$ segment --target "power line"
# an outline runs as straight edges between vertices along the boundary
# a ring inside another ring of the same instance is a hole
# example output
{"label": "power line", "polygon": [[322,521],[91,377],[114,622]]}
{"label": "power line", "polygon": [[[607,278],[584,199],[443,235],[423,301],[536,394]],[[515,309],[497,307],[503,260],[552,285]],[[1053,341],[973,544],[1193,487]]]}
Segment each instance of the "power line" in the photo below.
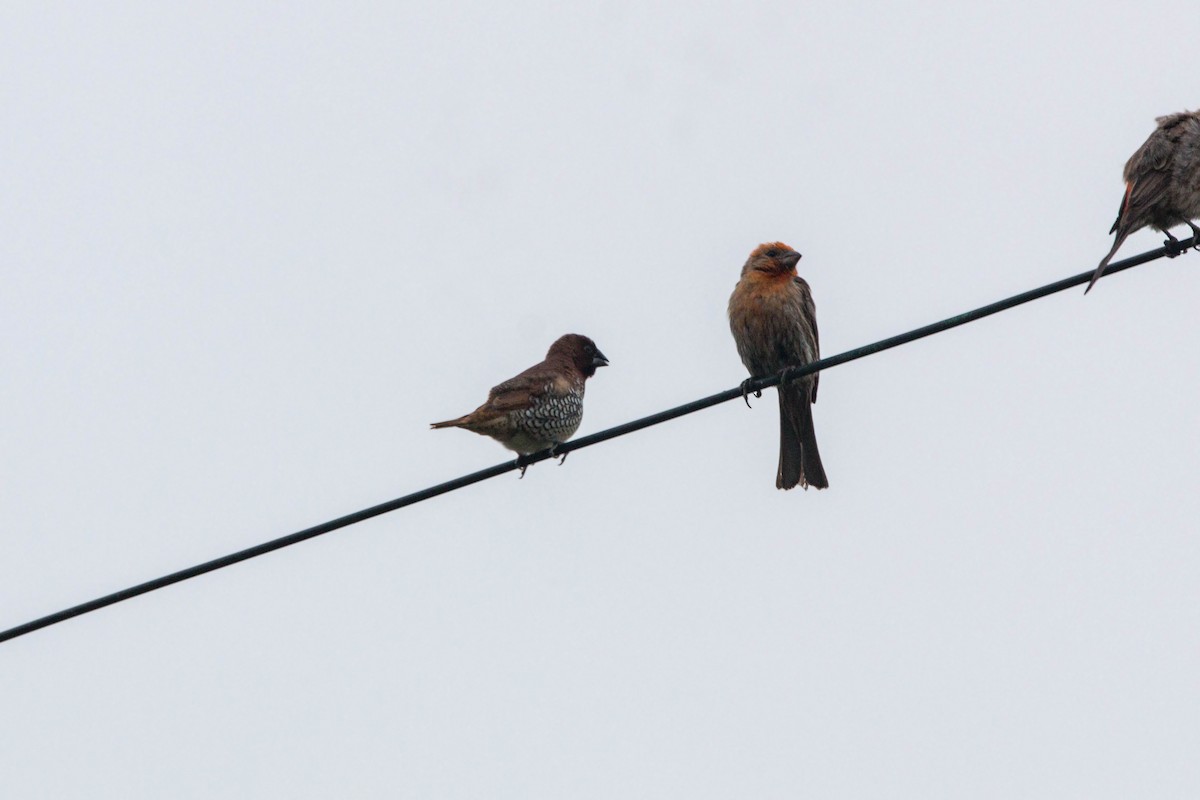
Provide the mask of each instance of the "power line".
{"label": "power line", "polygon": [[[557,447],[553,456],[547,451],[493,466],[309,528],[120,590],[0,632],[0,643],[140,595],[280,549],[467,486],[518,469],[521,464],[532,464],[575,451],[732,400],[742,398],[745,390],[740,386],[570,441]],[[790,378],[825,370],[969,323],[1089,281],[1094,270],[1088,271],[908,332],[822,359],[791,371]],[[1111,264],[1105,272],[1109,275],[1167,256],[1174,257],[1194,247],[1200,250],[1200,235],[1171,246],[1166,246]],[[778,385],[781,375],[777,374],[745,382],[746,390],[756,391]]]}

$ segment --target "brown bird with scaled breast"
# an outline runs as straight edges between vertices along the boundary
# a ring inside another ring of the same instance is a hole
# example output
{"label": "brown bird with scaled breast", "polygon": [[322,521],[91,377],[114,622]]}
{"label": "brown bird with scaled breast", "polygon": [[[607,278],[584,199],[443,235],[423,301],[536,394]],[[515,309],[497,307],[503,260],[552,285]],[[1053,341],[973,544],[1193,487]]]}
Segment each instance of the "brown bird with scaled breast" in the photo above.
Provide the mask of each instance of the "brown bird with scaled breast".
{"label": "brown bird with scaled breast", "polygon": [[[491,437],[523,457],[564,443],[575,433],[581,423],[586,380],[594,375],[597,369],[610,363],[589,337],[568,333],[554,342],[543,361],[491,389],[486,402],[474,411],[460,418],[431,424],[432,429],[456,427]],[[525,472],[526,465],[521,463],[521,475]]]}
{"label": "brown bird with scaled breast", "polygon": [[1104,273],[1110,261],[1127,237],[1147,225],[1166,234],[1169,246],[1176,248],[1178,241],[1168,230],[1172,226],[1187,224],[1200,243],[1200,229],[1192,220],[1200,217],[1200,111],[1175,113],[1157,118],[1158,127],[1126,163],[1124,170],[1126,188],[1116,220],[1109,232],[1117,235],[1112,248],[1099,264],[1085,292],[1089,291]]}
{"label": "brown bird with scaled breast", "polygon": [[[741,272],[741,277],[730,298],[728,310],[730,325],[741,360],[753,377],[765,377],[789,368],[799,367],[819,359],[819,340],[813,300],[809,286],[795,271],[801,255],[785,243],[763,243],[751,253]],[[777,489],[789,489],[797,486],[827,488],[828,483],[816,442],[811,406],[816,400],[819,374],[810,374],[790,382],[785,379],[778,388],[780,413],[780,452],[776,481]]]}

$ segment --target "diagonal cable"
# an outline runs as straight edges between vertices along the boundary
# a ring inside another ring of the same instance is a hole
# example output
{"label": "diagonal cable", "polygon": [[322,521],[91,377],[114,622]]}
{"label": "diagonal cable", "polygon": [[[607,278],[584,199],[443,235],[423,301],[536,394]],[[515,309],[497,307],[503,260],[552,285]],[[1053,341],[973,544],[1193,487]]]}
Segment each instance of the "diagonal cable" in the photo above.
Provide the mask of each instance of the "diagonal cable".
{"label": "diagonal cable", "polygon": [[[137,596],[260,556],[283,548],[464,487],[518,469],[521,464],[532,464],[622,436],[732,400],[742,398],[745,390],[754,391],[779,385],[781,374],[752,379],[737,387],[567,442],[557,447],[553,455],[546,451],[486,468],[363,510],[147,581],[59,611],[0,632],[0,643]],[[1094,270],[1084,272],[917,329],[834,355],[791,370],[789,380],[811,373],[822,371],[972,322],[1087,282]],[[1164,246],[1109,265],[1106,276],[1164,257],[1173,257],[1200,245],[1200,237],[1195,236],[1172,246]]]}

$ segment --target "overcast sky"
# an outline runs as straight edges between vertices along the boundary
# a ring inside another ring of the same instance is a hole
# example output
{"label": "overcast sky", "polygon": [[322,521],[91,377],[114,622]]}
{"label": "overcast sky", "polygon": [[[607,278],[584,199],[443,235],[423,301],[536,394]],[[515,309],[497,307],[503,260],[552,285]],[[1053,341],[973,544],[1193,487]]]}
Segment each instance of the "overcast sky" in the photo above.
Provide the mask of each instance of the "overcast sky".
{"label": "overcast sky", "polygon": [[[1124,163],[1165,113],[1200,106],[1200,17],[1184,3],[871,4],[841,3],[115,3],[6,2],[0,10],[0,364],[0,628],[506,460],[510,454],[489,439],[427,424],[469,411],[566,331],[590,335],[613,363],[590,381],[581,435],[733,386],[745,377],[725,321],[726,301],[749,250],[776,238],[797,247],[816,300],[824,354],[831,355],[1093,267],[1110,246]],[[1200,795],[1200,354],[1200,253],[1135,269],[966,327],[824,373],[814,421],[831,489],[776,491],[778,420],[773,391],[747,408],[734,402],[495,480],[0,645],[0,775],[6,797],[154,798],[1193,797]],[[1118,258],[1158,246],[1163,236],[1146,230],[1129,238]]]}

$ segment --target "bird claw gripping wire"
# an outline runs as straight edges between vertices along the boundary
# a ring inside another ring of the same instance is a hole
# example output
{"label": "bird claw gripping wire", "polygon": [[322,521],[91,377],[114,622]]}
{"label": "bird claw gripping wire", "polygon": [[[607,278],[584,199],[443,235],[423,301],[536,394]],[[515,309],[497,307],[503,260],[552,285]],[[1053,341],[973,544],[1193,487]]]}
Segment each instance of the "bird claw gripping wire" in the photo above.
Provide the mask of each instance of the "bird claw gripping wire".
{"label": "bird claw gripping wire", "polygon": [[788,383],[793,379],[792,376],[794,372],[797,368],[793,366],[789,366],[782,369],[780,380],[780,387]]}
{"label": "bird claw gripping wire", "polygon": [[1163,243],[1166,250],[1166,255],[1170,258],[1174,258],[1185,252],[1188,248],[1183,246],[1178,239],[1168,232],[1166,232],[1167,240]]}
{"label": "bird claw gripping wire", "polygon": [[[533,463],[532,459],[535,454],[520,454],[516,460],[516,464],[520,471],[519,479],[523,479],[526,469]],[[559,455],[559,465],[561,466],[565,461],[569,452],[557,453],[559,445],[556,444],[544,451],[552,458]]]}
{"label": "bird claw gripping wire", "polygon": [[[558,452],[559,443],[556,443],[549,448],[549,452],[550,458],[560,454]],[[566,459],[569,454],[569,451],[561,453],[558,464],[560,467],[564,464]]]}
{"label": "bird claw gripping wire", "polygon": [[[751,392],[750,385],[753,379],[754,378],[747,378],[741,383],[742,397],[748,408],[753,408],[749,402],[749,395]],[[761,398],[762,394],[761,388],[753,391],[755,398]]]}

